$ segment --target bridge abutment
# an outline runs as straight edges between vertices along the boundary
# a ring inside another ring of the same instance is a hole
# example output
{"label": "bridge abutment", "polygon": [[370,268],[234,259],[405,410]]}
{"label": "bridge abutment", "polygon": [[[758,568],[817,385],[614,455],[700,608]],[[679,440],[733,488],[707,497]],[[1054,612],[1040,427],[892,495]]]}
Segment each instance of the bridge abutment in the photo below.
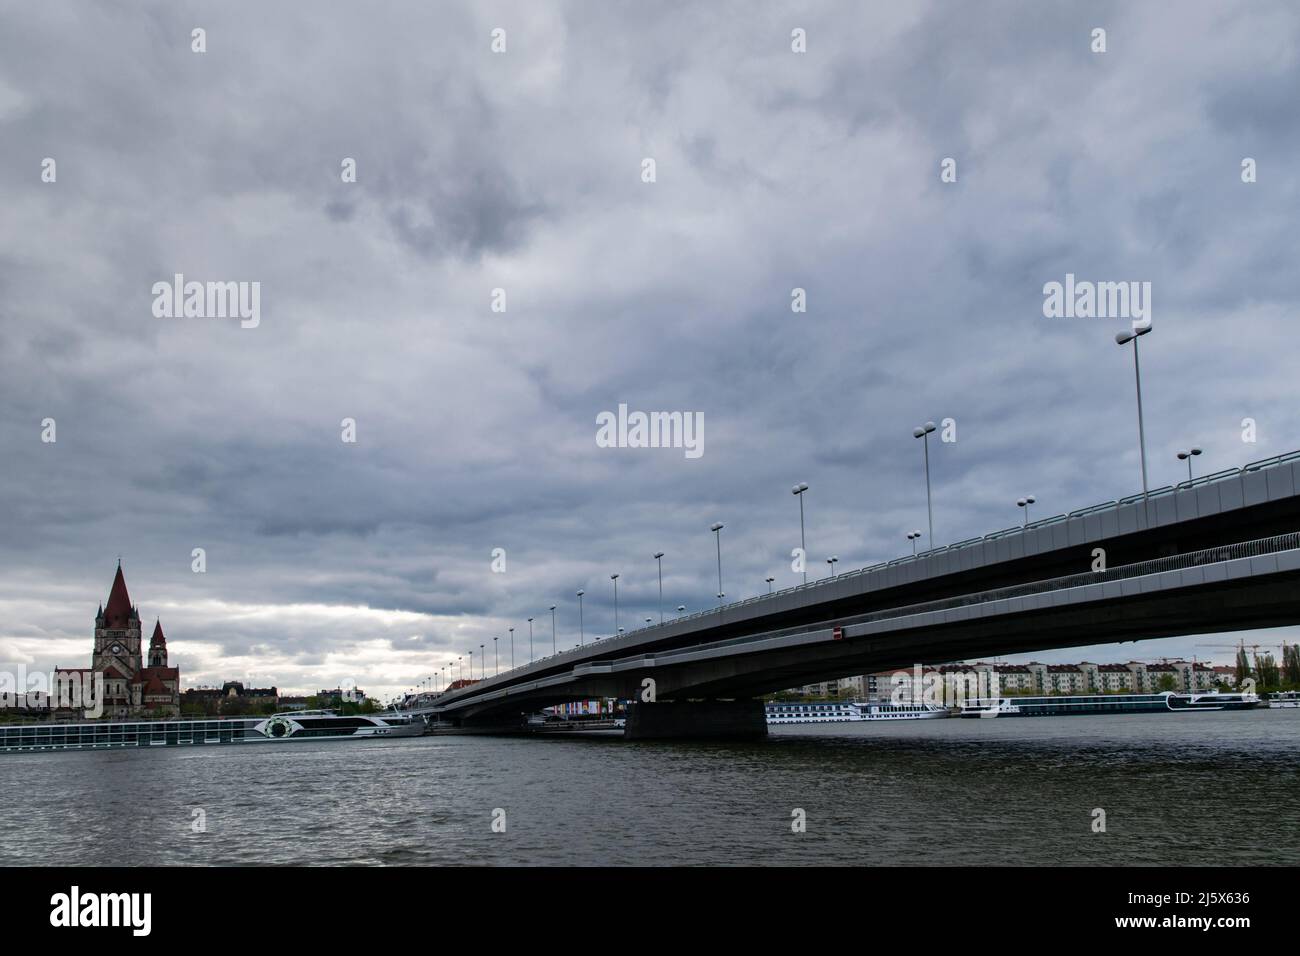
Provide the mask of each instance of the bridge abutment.
{"label": "bridge abutment", "polygon": [[752,739],[765,737],[767,733],[765,708],[762,700],[726,700],[662,701],[652,703],[633,702],[627,706],[625,733],[626,739],[672,739],[699,738]]}

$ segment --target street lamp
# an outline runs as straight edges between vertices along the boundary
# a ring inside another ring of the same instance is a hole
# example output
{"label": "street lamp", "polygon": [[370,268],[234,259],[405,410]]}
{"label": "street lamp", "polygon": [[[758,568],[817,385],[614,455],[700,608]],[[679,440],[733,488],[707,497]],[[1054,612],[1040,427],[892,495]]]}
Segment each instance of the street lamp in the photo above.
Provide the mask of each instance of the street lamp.
{"label": "street lamp", "polygon": [[556,605],[552,605],[549,609],[552,615],[553,635],[553,656],[555,656],[557,652],[556,637],[556,616],[555,618]]}
{"label": "street lamp", "polygon": [[765,578],[765,582],[769,584],[769,594],[773,593],[773,585],[775,578],[770,576]]}
{"label": "street lamp", "polygon": [[922,535],[919,529],[908,533],[906,536],[908,540],[912,543],[914,558],[917,554],[917,541]]}
{"label": "street lamp", "polygon": [[498,644],[499,636],[493,636],[494,646],[494,677],[499,676],[499,663]]}
{"label": "street lamp", "polygon": [[485,644],[481,643],[480,646],[480,670],[481,678],[485,680],[485,654],[483,651]]}
{"label": "street lamp", "polygon": [[457,666],[458,680],[463,680],[464,676],[463,669],[463,654],[457,657]]}
{"label": "street lamp", "polygon": [[806,563],[807,557],[805,533],[803,495],[809,488],[808,484],[804,482],[800,482],[792,487],[792,494],[798,498],[800,509],[801,543],[801,550],[803,558],[803,582],[807,584],[807,576]]}
{"label": "street lamp", "polygon": [[714,532],[717,545],[718,588],[718,592],[719,608],[724,595],[722,584],[722,578],[720,548],[720,532],[723,528],[724,524],[720,522],[715,522],[709,529]]}
{"label": "street lamp", "polygon": [[1189,450],[1185,450],[1178,452],[1177,456],[1179,460],[1186,460],[1188,468],[1189,483],[1193,480],[1192,471],[1192,465],[1191,460],[1193,456],[1198,456],[1202,454],[1202,449],[1198,447],[1194,447]]}
{"label": "street lamp", "polygon": [[1033,504],[1036,500],[1033,494],[1017,499],[1017,505],[1024,509],[1023,527],[1027,527],[1029,514],[1029,505]]}
{"label": "street lamp", "polygon": [[928,435],[936,430],[936,424],[932,421],[927,421],[923,426],[919,426],[913,430],[914,438],[923,438],[924,446],[924,455],[927,496],[927,504],[929,528],[929,540],[932,547],[934,541],[932,504],[930,474],[928,458]]}
{"label": "street lamp", "polygon": [[663,596],[662,585],[662,558],[665,552],[659,551],[653,555],[658,564],[659,600],[659,605],[660,623],[663,623],[663,605],[662,600]]}
{"label": "street lamp", "polygon": [[579,646],[582,646],[584,636],[583,633],[584,628],[583,619],[583,609],[582,598],[585,593],[585,589],[580,589],[575,593],[579,601],[580,619],[580,639]]}
{"label": "street lamp", "polygon": [[511,670],[513,670],[515,666],[514,653],[514,634],[515,628],[510,626],[509,631],[511,647]]}
{"label": "street lamp", "polygon": [[619,614],[618,613],[618,590],[617,581],[620,575],[616,573],[609,576],[613,582],[614,594],[614,607],[616,630],[616,634],[621,632],[621,628],[619,628],[618,623]]}
{"label": "street lamp", "polygon": [[678,605],[677,610],[679,615],[683,614],[686,610],[686,605]]}
{"label": "street lamp", "polygon": [[473,653],[472,649],[468,651],[469,659],[468,663],[469,675],[469,679],[471,682],[474,680],[473,676],[472,657]]}
{"label": "street lamp", "polygon": [[1139,354],[1137,338],[1152,331],[1149,324],[1144,327],[1118,332],[1115,336],[1115,340],[1118,345],[1123,346],[1132,340],[1134,347],[1134,360],[1141,464],[1144,500],[1148,497],[1148,490],[1143,413],[1141,391]]}
{"label": "street lamp", "polygon": [[532,663],[534,659],[533,642],[533,624],[534,618],[530,616],[527,620],[529,624],[530,640],[530,663]]}
{"label": "street lamp", "polygon": [[830,566],[831,573],[833,578],[835,575],[835,565],[839,560],[837,556],[831,556],[826,559],[826,563]]}

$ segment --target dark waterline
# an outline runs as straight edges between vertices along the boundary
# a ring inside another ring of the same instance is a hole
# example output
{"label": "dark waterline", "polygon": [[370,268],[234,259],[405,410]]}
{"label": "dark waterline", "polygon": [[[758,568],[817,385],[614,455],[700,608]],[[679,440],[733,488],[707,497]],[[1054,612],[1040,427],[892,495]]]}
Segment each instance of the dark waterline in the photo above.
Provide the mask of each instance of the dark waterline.
{"label": "dark waterline", "polygon": [[[1300,856],[1300,710],[1226,713],[925,721],[776,727],[767,741],[747,744],[632,742],[609,736],[522,738],[460,737],[5,755],[0,758],[0,862],[7,865],[488,864],[1032,864],[1293,864]],[[1105,810],[1107,833],[1092,832],[1094,807]],[[495,808],[506,810],[506,833],[491,831]],[[794,809],[806,811],[807,832],[793,833]],[[192,832],[196,808],[206,814],[206,832]]]}

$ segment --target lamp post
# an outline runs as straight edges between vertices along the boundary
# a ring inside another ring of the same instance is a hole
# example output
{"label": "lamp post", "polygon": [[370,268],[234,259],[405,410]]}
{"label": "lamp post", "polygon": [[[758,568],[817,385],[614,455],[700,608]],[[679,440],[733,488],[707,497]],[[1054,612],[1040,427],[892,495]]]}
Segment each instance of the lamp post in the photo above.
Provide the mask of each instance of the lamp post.
{"label": "lamp post", "polygon": [[775,578],[769,575],[764,581],[769,585],[769,594],[773,593],[773,585]]}
{"label": "lamp post", "polygon": [[804,482],[800,482],[792,487],[792,494],[796,496],[799,502],[800,510],[801,550],[803,557],[803,582],[807,584],[807,576],[806,563],[807,557],[805,533],[804,513],[803,494],[809,489],[809,485]]}
{"label": "lamp post", "polygon": [[839,560],[837,556],[831,556],[826,559],[826,562],[830,567],[832,577],[836,577],[835,570],[835,565]]}
{"label": "lamp post", "polygon": [[717,545],[718,590],[719,607],[720,607],[724,593],[722,585],[722,577],[720,547],[720,532],[723,528],[724,524],[720,522],[715,522],[709,529],[714,532]]}
{"label": "lamp post", "polygon": [[929,464],[928,459],[928,435],[936,430],[936,424],[932,421],[927,421],[924,425],[916,427],[913,431],[914,438],[923,438],[924,446],[925,475],[926,479],[929,540],[932,548],[934,544],[932,502]]}
{"label": "lamp post", "polygon": [[510,626],[509,630],[511,650],[511,670],[513,670],[515,666],[514,651],[514,634],[515,628]]}
{"label": "lamp post", "polygon": [[1033,504],[1036,500],[1033,494],[1017,499],[1017,505],[1024,510],[1024,517],[1022,527],[1027,527],[1029,515],[1029,505]]}
{"label": "lamp post", "polygon": [[533,640],[533,624],[534,618],[530,616],[527,620],[529,624],[530,655],[530,663],[532,663],[534,659]]}
{"label": "lamp post", "polygon": [[1193,479],[1191,458],[1202,454],[1202,449],[1198,447],[1192,447],[1191,449],[1178,452],[1177,456],[1179,460],[1186,460],[1188,468],[1188,478],[1189,484]]}
{"label": "lamp post", "polygon": [[585,593],[585,589],[579,589],[576,593],[579,602],[580,622],[580,637],[579,646],[582,646],[584,638],[583,607],[582,598]]}
{"label": "lamp post", "polygon": [[469,658],[468,663],[469,679],[472,683],[474,681],[473,674],[472,658],[473,652],[471,648],[468,652]]}
{"label": "lamp post", "polygon": [[917,554],[917,541],[922,534],[919,529],[908,533],[906,536],[908,540],[912,543],[914,558]]}
{"label": "lamp post", "polygon": [[1140,375],[1140,368],[1138,344],[1138,337],[1151,332],[1151,325],[1140,328],[1136,328],[1116,333],[1115,340],[1118,345],[1123,346],[1132,340],[1133,344],[1139,435],[1140,453],[1144,501],[1148,495],[1148,486],[1145,447],[1145,440]]}
{"label": "lamp post", "polygon": [[464,676],[463,669],[463,655],[459,655],[457,659],[457,666],[458,680],[463,680]]}
{"label": "lamp post", "polygon": [[553,605],[549,607],[552,616],[553,644],[553,656],[555,656],[557,652],[556,635],[556,619],[555,614],[557,605]]}
{"label": "lamp post", "polygon": [[663,623],[663,605],[662,601],[663,597],[662,580],[662,559],[665,552],[659,551],[652,556],[657,560],[658,568],[659,598],[659,609],[660,623]]}
{"label": "lamp post", "polygon": [[493,636],[494,646],[494,677],[499,675],[499,663],[498,644],[499,636]]}
{"label": "lamp post", "polygon": [[610,576],[613,583],[614,595],[614,607],[616,631],[615,632],[617,635],[621,630],[618,624],[619,619],[618,602],[618,588],[617,581],[620,575],[616,573]]}
{"label": "lamp post", "polygon": [[484,650],[485,644],[481,643],[480,646],[480,671],[481,679],[485,679],[486,676],[485,671],[485,655]]}

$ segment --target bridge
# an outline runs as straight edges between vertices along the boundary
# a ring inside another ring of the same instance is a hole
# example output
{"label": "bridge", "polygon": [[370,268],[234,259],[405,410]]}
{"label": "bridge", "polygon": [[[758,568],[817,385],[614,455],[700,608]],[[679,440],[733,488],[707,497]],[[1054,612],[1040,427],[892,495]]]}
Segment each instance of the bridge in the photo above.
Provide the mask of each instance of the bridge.
{"label": "bridge", "polygon": [[628,699],[627,737],[748,736],[767,732],[759,695],[796,685],[927,663],[1103,643],[1300,624],[1300,451],[1053,517],[605,638],[532,662],[440,696],[420,711],[466,730],[517,730],[523,714],[560,702],[601,697]]}

